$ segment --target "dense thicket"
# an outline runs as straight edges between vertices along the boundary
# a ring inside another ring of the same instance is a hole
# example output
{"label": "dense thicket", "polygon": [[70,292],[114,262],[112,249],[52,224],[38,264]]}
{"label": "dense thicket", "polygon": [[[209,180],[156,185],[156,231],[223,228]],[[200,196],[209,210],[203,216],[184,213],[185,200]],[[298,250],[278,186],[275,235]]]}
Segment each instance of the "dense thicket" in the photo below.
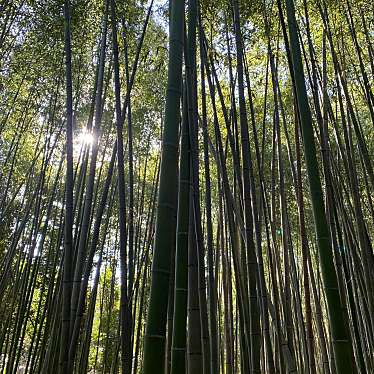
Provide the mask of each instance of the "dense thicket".
{"label": "dense thicket", "polygon": [[374,171],[374,4],[367,0],[283,0],[269,1],[219,0],[122,1],[114,0],[0,0],[0,299],[0,373],[91,373],[156,374],[313,373],[374,373]]}

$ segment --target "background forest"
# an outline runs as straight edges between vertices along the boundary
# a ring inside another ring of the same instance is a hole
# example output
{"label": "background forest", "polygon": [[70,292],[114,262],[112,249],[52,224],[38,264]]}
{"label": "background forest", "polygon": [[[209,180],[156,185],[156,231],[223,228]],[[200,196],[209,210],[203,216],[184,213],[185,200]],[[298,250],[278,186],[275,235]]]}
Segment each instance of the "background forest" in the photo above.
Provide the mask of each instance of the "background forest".
{"label": "background forest", "polygon": [[0,373],[90,373],[155,374],[320,373],[329,374],[374,373],[374,256],[372,244],[374,233],[374,2],[367,0],[25,0],[0,0]]}

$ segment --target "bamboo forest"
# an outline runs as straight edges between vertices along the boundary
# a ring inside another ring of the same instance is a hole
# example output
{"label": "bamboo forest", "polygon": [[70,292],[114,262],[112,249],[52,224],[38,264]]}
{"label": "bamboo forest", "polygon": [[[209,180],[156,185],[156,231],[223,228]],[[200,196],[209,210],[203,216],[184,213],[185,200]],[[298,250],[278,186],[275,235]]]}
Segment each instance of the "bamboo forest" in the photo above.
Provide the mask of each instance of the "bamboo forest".
{"label": "bamboo forest", "polygon": [[365,0],[0,0],[0,374],[294,374],[374,374],[374,2]]}

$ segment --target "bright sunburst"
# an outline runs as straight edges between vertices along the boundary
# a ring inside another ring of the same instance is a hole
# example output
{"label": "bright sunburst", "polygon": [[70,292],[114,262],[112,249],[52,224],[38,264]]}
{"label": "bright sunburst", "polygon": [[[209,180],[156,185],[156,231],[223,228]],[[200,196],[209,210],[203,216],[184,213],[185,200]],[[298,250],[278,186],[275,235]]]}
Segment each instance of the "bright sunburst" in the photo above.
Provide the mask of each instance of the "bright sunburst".
{"label": "bright sunburst", "polygon": [[85,144],[87,145],[92,144],[93,140],[93,136],[92,133],[86,131],[88,130],[84,129],[78,136],[78,140],[79,144],[83,145]]}

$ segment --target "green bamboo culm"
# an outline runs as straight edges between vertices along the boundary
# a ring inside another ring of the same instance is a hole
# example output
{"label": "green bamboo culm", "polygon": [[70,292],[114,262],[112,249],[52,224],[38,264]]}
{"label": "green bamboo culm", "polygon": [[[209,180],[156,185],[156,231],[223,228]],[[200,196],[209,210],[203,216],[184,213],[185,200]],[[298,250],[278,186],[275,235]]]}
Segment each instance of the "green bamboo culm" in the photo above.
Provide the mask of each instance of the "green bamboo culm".
{"label": "green bamboo culm", "polygon": [[296,92],[304,147],[304,151],[310,189],[317,241],[323,279],[323,286],[326,295],[330,326],[337,373],[342,374],[350,374],[356,372],[352,347],[346,328],[339,292],[336,272],[334,265],[333,254],[324,206],[322,188],[319,174],[313,130],[312,117],[308,102],[300,48],[298,37],[295,9],[293,0],[286,0],[286,7],[290,40],[291,54],[295,79]]}
{"label": "green bamboo culm", "polygon": [[172,343],[171,366],[171,374],[184,374],[186,371],[186,337],[187,305],[188,273],[188,245],[190,192],[190,155],[189,132],[189,125],[187,115],[187,101],[185,97],[184,104],[182,126],[182,133],[179,180],[178,206],[177,227],[177,234],[175,266],[174,312],[173,319],[173,332]]}
{"label": "green bamboo culm", "polygon": [[175,250],[175,218],[178,172],[178,141],[180,117],[180,109],[182,78],[184,15],[184,0],[170,0],[169,40],[169,55],[168,76],[162,146],[157,214],[151,283],[149,307],[147,316],[143,365],[143,374],[164,374],[165,358],[166,324],[167,316],[169,278],[171,253]]}
{"label": "green bamboo culm", "polygon": [[61,333],[59,365],[59,372],[63,373],[67,372],[69,365],[70,323],[70,310],[73,279],[73,232],[74,212],[73,191],[74,193],[73,148],[73,94],[72,71],[71,31],[70,0],[65,0],[64,5],[64,29],[65,63],[66,97],[66,178],[65,201],[64,247],[63,270],[62,300],[61,323]]}

